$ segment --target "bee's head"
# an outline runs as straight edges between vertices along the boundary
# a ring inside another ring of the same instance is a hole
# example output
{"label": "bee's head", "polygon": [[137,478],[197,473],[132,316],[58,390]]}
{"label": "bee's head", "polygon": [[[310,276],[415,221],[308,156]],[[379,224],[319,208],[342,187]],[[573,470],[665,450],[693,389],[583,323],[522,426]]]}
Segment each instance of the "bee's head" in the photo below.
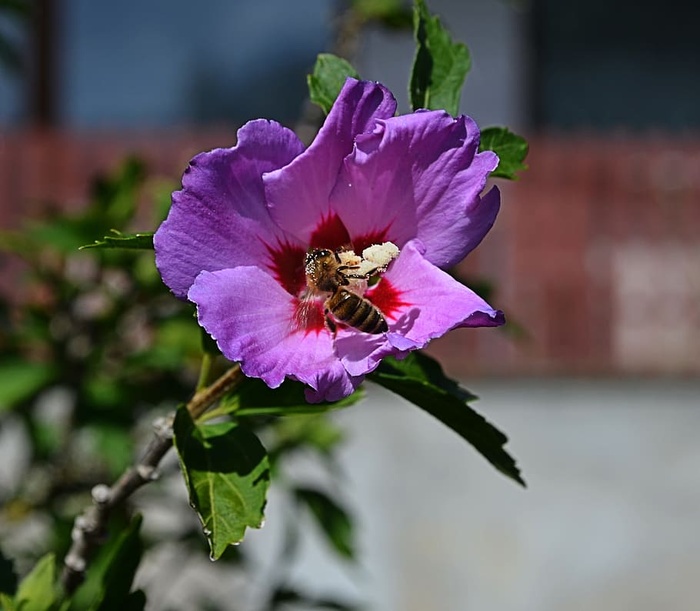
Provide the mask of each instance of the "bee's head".
{"label": "bee's head", "polygon": [[331,250],[325,249],[312,249],[307,252],[305,260],[305,265],[307,266],[315,263],[325,258],[331,257],[333,254]]}

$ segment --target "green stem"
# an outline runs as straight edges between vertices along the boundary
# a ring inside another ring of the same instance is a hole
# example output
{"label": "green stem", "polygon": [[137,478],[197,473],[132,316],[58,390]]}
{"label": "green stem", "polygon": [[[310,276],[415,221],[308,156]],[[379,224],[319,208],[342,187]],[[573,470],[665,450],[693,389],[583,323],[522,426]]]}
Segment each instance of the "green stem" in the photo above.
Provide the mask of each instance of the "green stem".
{"label": "green stem", "polygon": [[209,383],[214,358],[212,354],[208,352],[204,352],[201,363],[198,381],[196,387],[196,392],[203,390]]}
{"label": "green stem", "polygon": [[193,420],[197,421],[207,409],[227,393],[234,389],[243,381],[244,377],[238,364],[236,364],[210,385],[209,385],[198,391],[186,406]]}

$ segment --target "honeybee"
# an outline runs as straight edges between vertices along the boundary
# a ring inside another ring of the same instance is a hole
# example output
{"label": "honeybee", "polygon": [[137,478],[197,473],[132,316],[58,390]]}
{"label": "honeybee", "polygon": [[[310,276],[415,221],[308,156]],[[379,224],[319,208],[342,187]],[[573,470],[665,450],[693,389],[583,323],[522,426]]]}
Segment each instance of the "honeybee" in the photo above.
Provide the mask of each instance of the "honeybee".
{"label": "honeybee", "polygon": [[[347,288],[351,284],[351,280],[365,280],[384,270],[386,266],[376,265],[362,265],[366,262],[352,253],[351,257],[345,256],[348,252],[336,252],[326,249],[312,249],[306,254],[305,269],[307,285],[307,296],[311,298],[318,293],[331,293],[324,303],[324,313],[328,327],[334,334],[336,326],[329,313],[338,321],[365,333],[378,334],[388,332],[388,325],[382,312],[368,300]],[[354,259],[357,264],[348,264],[343,260],[350,261]]]}

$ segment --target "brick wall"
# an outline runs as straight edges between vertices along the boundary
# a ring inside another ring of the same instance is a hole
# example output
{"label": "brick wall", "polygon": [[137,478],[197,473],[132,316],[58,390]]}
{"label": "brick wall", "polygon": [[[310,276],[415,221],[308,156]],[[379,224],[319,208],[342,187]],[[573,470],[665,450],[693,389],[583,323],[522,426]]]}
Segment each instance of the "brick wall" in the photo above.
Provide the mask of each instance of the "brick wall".
{"label": "brick wall", "polygon": [[[530,169],[517,183],[500,183],[504,205],[494,230],[459,270],[466,275],[491,280],[497,290],[491,301],[516,323],[505,330],[459,330],[434,343],[431,351],[443,358],[452,374],[700,374],[700,140],[657,136],[645,138],[537,137],[531,139]],[[146,160],[152,173],[177,178],[193,153],[233,143],[233,128],[202,132],[118,133],[17,132],[0,134],[0,227],[16,226],[20,218],[39,214],[46,202],[64,202],[67,207],[79,206],[86,196],[89,179],[97,173],[115,168],[125,155],[135,153]]]}

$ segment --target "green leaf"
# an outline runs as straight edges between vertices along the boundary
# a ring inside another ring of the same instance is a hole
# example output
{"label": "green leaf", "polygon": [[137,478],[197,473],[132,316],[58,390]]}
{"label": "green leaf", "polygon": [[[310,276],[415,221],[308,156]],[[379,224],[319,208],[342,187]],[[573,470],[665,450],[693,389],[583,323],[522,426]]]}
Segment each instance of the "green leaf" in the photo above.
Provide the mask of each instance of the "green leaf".
{"label": "green leaf", "polygon": [[30,398],[41,390],[54,379],[55,369],[51,365],[40,363],[34,363],[19,361],[7,361],[0,364],[0,412]]}
{"label": "green leaf", "polygon": [[380,23],[387,28],[398,29],[411,29],[413,22],[413,18],[412,11],[405,4],[403,0],[352,0],[352,9],[361,19],[375,21]]}
{"label": "green leaf", "polygon": [[146,177],[146,168],[144,162],[131,156],[125,160],[115,172],[97,178],[93,183],[91,191],[91,204],[90,213],[107,222],[108,226],[125,226],[134,216],[137,206],[138,192]]}
{"label": "green leaf", "polygon": [[247,378],[241,386],[223,400],[221,408],[216,410],[217,414],[226,413],[234,415],[238,418],[256,416],[316,415],[327,411],[344,408],[358,402],[365,394],[360,388],[349,396],[333,403],[325,402],[311,404],[306,400],[305,393],[306,388],[304,384],[286,379],[280,387],[273,389],[257,378]]}
{"label": "green leaf", "polygon": [[232,422],[209,425],[195,425],[186,409],[182,406],[177,412],[174,425],[174,439],[192,505],[198,514],[209,542],[212,559],[218,559],[229,545],[239,543],[243,538],[247,527],[259,528],[263,522],[263,514],[270,475],[268,459],[264,448],[258,439],[249,429]]}
{"label": "green leaf", "polygon": [[370,379],[401,396],[426,411],[446,425],[467,441],[495,467],[504,474],[524,486],[525,485],[515,461],[503,448],[507,441],[507,437],[468,405],[467,401],[474,399],[473,395],[445,376],[439,363],[422,353],[414,352],[401,361],[391,358],[384,359],[379,368],[370,375]]}
{"label": "green leaf", "polygon": [[350,559],[354,558],[353,532],[352,521],[348,513],[330,497],[324,493],[316,489],[300,487],[295,490],[295,496],[297,501],[305,505],[316,519],[317,523],[336,552],[343,557]]}
{"label": "green leaf", "polygon": [[50,553],[40,559],[33,569],[22,581],[19,586],[15,599],[16,611],[48,611],[54,608],[57,603],[57,591],[55,585],[56,571],[54,554]]}
{"label": "green leaf", "polygon": [[140,537],[140,529],[142,521],[141,515],[137,515],[126,530],[119,536],[107,561],[102,581],[102,592],[101,601],[93,607],[94,611],[119,611],[123,609],[133,609],[127,603],[131,598],[130,592],[134,577],[140,563],[144,551],[143,543]]}
{"label": "green leaf", "polygon": [[416,48],[410,81],[409,92],[412,109],[424,108],[433,110],[442,109],[455,116],[458,112],[461,90],[471,66],[471,59],[467,47],[463,44],[453,42],[449,34],[442,26],[438,17],[431,16],[423,0],[415,0],[414,9],[414,33]]}
{"label": "green leaf", "polygon": [[264,611],[272,611],[278,609],[288,609],[290,604],[295,606],[292,608],[321,609],[328,611],[358,611],[362,608],[357,605],[336,599],[332,599],[324,597],[315,597],[305,593],[297,589],[290,588],[285,585],[280,585],[275,588],[269,602]]}
{"label": "green leaf", "polygon": [[348,77],[359,78],[358,73],[349,62],[335,55],[326,53],[318,55],[313,73],[307,76],[307,80],[311,101],[319,106],[328,114],[343,86]]}
{"label": "green leaf", "polygon": [[140,537],[141,516],[136,515],[127,526],[113,532],[88,569],[85,581],[70,599],[68,610],[73,611],[116,611],[122,609],[133,609],[128,604],[131,600],[130,590],[134,576],[143,555],[143,544]]}
{"label": "green leaf", "polygon": [[95,248],[96,249],[112,249],[149,250],[153,250],[153,232],[130,234],[124,234],[112,228],[113,235],[107,235],[101,240],[94,241],[96,243],[81,246],[80,250]]}
{"label": "green leaf", "polygon": [[14,595],[17,589],[17,576],[14,570],[14,563],[12,559],[8,558],[0,550],[0,592],[5,594]]}
{"label": "green leaf", "polygon": [[527,141],[522,137],[513,133],[504,127],[488,127],[481,131],[480,151],[490,150],[495,152],[499,157],[499,166],[491,173],[491,177],[499,177],[513,180],[517,179],[516,172],[526,170],[528,166],[524,163],[529,147]]}

